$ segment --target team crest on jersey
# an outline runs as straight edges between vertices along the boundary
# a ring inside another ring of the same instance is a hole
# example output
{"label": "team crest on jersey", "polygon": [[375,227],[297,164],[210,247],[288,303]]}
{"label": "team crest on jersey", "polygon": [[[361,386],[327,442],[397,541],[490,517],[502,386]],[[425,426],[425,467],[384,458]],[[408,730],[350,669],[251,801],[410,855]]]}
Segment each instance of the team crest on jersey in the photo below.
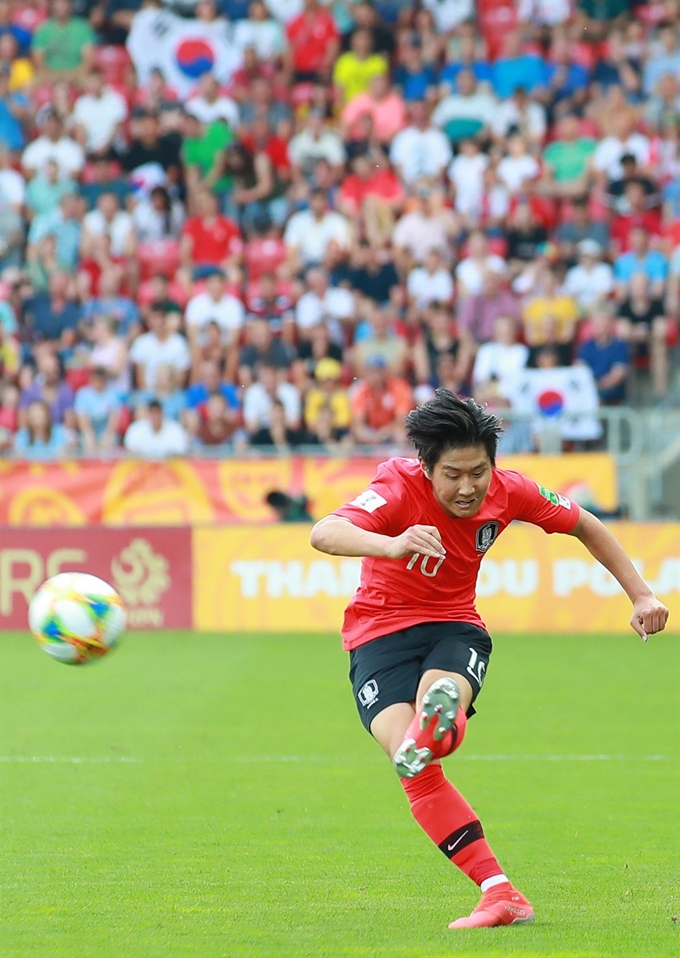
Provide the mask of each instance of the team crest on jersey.
{"label": "team crest on jersey", "polygon": [[358,697],[361,704],[368,709],[378,700],[379,692],[377,681],[373,679],[366,682],[361,688],[358,693]]}
{"label": "team crest on jersey", "polygon": [[489,521],[483,525],[477,530],[476,537],[476,548],[477,552],[486,553],[496,539],[499,533],[499,523],[496,521]]}

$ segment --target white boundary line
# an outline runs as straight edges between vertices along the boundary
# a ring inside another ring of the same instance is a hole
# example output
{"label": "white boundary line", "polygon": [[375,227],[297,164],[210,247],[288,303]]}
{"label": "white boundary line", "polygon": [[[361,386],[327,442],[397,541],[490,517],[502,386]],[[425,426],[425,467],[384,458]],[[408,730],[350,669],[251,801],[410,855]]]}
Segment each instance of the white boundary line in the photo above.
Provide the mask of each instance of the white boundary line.
{"label": "white boundary line", "polygon": [[[488,762],[679,762],[680,757],[671,755],[657,754],[643,755],[601,754],[470,754],[457,757],[457,761]],[[147,759],[125,756],[103,756],[99,757],[69,756],[40,756],[0,755],[0,764],[143,764]],[[268,756],[253,755],[232,757],[228,761],[243,764],[269,763],[274,764],[334,764],[377,763],[377,759],[367,757],[358,760],[353,758],[308,755],[304,756]],[[168,758],[154,757],[151,762],[169,763],[216,762],[215,758]]]}

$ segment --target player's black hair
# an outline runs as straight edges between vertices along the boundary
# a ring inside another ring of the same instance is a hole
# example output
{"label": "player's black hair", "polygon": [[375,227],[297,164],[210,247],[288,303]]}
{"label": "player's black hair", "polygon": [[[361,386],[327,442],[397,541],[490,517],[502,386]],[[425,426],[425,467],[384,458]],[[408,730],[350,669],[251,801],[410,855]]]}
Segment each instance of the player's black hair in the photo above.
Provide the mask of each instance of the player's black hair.
{"label": "player's black hair", "polygon": [[408,437],[416,448],[419,457],[424,463],[428,472],[432,471],[444,452],[453,448],[467,448],[481,444],[486,450],[492,465],[495,465],[498,442],[503,429],[499,418],[487,412],[472,399],[462,399],[449,389],[436,389],[435,396],[407,415],[405,421]]}

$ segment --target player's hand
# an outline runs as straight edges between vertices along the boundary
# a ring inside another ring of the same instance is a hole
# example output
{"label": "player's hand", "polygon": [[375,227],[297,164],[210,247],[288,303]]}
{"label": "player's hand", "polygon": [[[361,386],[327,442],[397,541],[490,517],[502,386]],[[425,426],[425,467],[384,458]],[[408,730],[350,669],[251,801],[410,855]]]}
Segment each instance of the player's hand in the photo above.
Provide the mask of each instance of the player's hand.
{"label": "player's hand", "polygon": [[662,631],[665,627],[669,616],[669,610],[654,595],[642,597],[635,602],[630,624],[646,643],[648,635]]}
{"label": "player's hand", "polygon": [[391,539],[387,558],[398,559],[417,553],[424,556],[429,556],[439,559],[447,553],[442,544],[441,535],[438,529],[434,526],[414,525],[398,536]]}

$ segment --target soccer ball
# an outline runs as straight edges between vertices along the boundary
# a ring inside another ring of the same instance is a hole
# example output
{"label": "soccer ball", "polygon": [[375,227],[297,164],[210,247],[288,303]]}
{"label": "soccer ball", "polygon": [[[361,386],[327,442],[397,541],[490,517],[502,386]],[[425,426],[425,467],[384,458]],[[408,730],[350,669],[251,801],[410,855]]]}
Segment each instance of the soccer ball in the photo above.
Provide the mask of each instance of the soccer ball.
{"label": "soccer ball", "polygon": [[101,579],[90,574],[77,572],[63,572],[49,579],[37,590],[29,606],[29,626],[41,647],[51,657],[64,664],[81,665],[104,655],[114,647],[125,629],[126,613],[121,599],[113,587]]}

